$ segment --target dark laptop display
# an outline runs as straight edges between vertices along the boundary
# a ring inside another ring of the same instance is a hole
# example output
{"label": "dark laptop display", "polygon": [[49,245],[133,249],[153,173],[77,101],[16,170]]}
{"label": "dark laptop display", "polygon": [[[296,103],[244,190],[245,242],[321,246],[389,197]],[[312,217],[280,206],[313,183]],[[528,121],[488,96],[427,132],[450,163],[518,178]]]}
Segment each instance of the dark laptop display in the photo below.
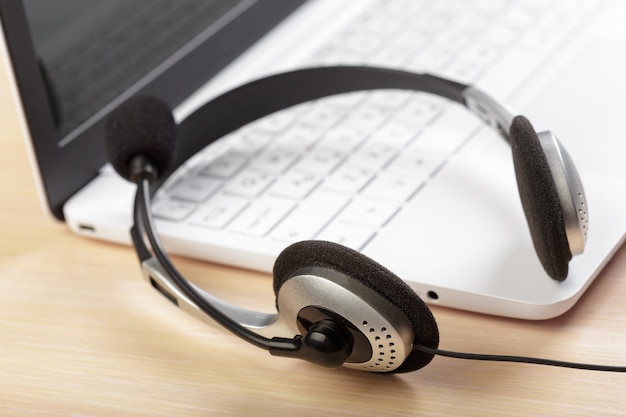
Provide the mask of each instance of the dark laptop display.
{"label": "dark laptop display", "polygon": [[24,109],[41,172],[41,179],[52,213],[59,219],[63,219],[62,204],[77,190],[95,176],[105,162],[102,140],[102,121],[112,108],[132,95],[140,92],[157,94],[174,106],[181,102],[299,5],[302,1],[266,0],[191,0],[169,1],[112,0],[104,2],[85,2],[81,0],[28,0],[24,2],[0,0],[3,28],[13,62],[15,77],[22,96]]}

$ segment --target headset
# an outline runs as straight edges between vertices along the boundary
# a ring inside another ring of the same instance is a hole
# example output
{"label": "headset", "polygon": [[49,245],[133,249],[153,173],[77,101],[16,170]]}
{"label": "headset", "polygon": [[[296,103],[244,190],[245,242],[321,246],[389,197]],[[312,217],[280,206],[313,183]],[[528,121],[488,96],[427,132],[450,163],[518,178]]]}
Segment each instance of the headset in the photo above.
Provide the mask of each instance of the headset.
{"label": "headset", "polygon": [[524,116],[516,116],[480,89],[436,76],[383,68],[352,66],[336,66],[296,70],[256,80],[227,92],[201,106],[178,126],[167,104],[153,96],[134,96],[111,113],[106,126],[106,151],[110,163],[121,176],[137,185],[131,236],[145,279],[175,305],[203,321],[219,324],[237,336],[275,356],[298,358],[329,368],[341,366],[371,372],[398,373],[417,370],[427,365],[437,355],[465,359],[530,363],[593,370],[624,372],[626,367],[584,364],[526,357],[452,352],[439,349],[439,330],[434,317],[424,301],[402,280],[377,262],[354,250],[335,243],[315,240],[298,242],[289,246],[277,257],[273,269],[276,313],[265,313],[249,310],[223,301],[186,280],[171,262],[159,238],[151,208],[151,199],[165,179],[196,152],[225,135],[259,118],[300,103],[336,94],[372,89],[398,89],[419,91],[446,98],[465,107],[494,129],[510,144],[520,197],[536,252],[547,274],[556,281],[566,280],[570,258],[584,251],[588,226],[588,211],[582,184],[571,157],[551,132],[537,132]]}

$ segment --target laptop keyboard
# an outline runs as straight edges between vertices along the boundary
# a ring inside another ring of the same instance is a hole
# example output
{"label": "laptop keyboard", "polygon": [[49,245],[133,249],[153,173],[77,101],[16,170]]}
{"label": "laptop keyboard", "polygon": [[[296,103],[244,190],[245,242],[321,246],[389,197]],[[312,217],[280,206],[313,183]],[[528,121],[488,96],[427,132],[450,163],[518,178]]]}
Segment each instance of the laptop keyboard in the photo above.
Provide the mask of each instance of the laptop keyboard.
{"label": "laptop keyboard", "polygon": [[[156,198],[154,211],[161,223],[180,223],[199,228],[207,238],[249,246],[278,245],[311,238],[335,241],[359,250],[363,248],[423,188],[480,127],[480,123],[459,106],[422,93],[398,91],[379,91],[346,94],[303,104],[262,119],[227,136],[198,155],[169,181]],[[590,1],[446,1],[379,0],[356,17],[310,56],[301,66],[345,64],[377,65],[437,74],[468,83],[477,83],[503,99],[522,86],[525,78],[580,25],[584,16],[592,11],[594,3]]]}

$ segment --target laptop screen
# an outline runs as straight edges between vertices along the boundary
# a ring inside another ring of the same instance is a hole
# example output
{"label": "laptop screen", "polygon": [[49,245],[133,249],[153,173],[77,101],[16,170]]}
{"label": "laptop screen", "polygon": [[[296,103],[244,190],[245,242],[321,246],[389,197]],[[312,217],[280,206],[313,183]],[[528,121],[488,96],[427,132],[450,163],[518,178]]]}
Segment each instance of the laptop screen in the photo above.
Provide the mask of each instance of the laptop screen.
{"label": "laptop screen", "polygon": [[54,107],[55,117],[62,145],[77,136],[71,134],[97,112],[156,68],[178,50],[232,10],[237,0],[216,1],[196,0],[152,0],[148,2],[141,0],[109,0],[102,2],[86,2],[82,0],[25,0],[24,5],[36,52]]}
{"label": "laptop screen", "polygon": [[109,112],[132,95],[140,93],[158,95],[174,108],[299,6],[304,0],[109,0],[101,2],[88,2],[81,0],[0,0],[0,21],[6,50],[19,95],[17,104],[25,119],[41,190],[49,210],[56,218],[63,219],[63,203],[95,176],[106,162],[104,147],[104,122]]}

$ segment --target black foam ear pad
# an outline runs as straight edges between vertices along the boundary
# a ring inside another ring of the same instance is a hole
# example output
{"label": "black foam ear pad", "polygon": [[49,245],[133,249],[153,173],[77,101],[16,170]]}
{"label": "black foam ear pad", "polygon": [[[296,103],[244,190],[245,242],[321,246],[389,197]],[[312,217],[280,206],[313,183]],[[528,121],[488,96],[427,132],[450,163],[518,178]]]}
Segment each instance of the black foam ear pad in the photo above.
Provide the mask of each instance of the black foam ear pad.
{"label": "black foam ear pad", "polygon": [[518,116],[513,119],[509,135],[519,193],[536,252],[546,272],[554,279],[561,281],[567,277],[568,271],[568,264],[572,257],[566,233],[563,213],[552,174],[537,134],[530,122],[524,116]]}
{"label": "black foam ear pad", "polygon": [[[279,256],[274,265],[274,291],[277,296],[282,285],[304,268],[316,267],[329,268],[351,277],[377,293],[405,314],[412,325],[414,334],[414,341],[432,348],[437,348],[439,341],[439,331],[435,320],[429,308],[413,290],[402,280],[383,266],[364,255],[356,251],[338,244],[322,241],[302,241],[294,244],[286,248]],[[409,372],[422,368],[432,360],[433,355],[414,350],[394,372]]]}

